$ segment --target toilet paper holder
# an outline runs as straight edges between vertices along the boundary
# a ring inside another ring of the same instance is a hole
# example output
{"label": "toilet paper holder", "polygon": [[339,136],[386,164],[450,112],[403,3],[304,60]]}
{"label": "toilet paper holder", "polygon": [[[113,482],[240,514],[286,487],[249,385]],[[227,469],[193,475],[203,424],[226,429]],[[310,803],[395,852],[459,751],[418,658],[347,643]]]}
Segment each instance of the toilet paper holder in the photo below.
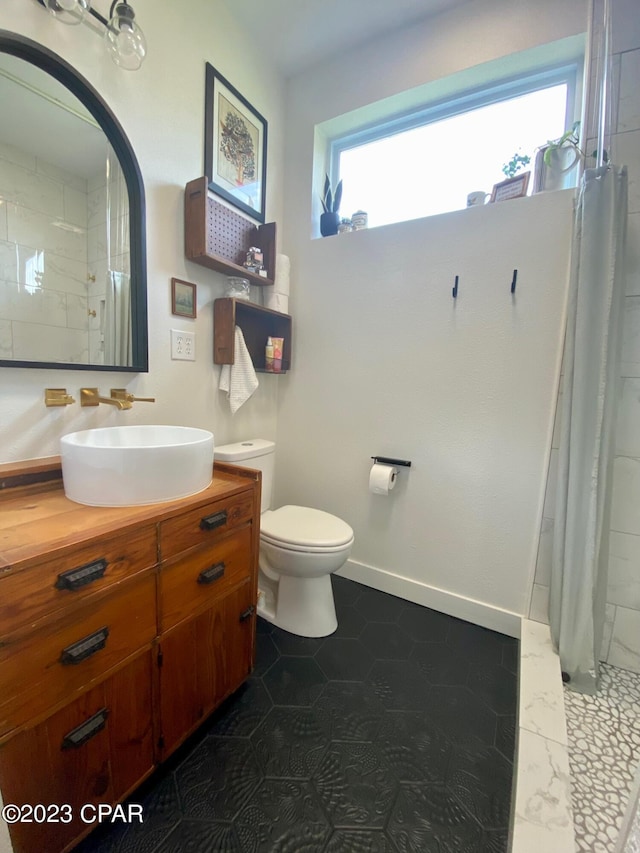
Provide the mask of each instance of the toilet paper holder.
{"label": "toilet paper holder", "polygon": [[377,463],[389,465],[394,466],[411,467],[411,461],[380,456],[372,456],[371,458]]}

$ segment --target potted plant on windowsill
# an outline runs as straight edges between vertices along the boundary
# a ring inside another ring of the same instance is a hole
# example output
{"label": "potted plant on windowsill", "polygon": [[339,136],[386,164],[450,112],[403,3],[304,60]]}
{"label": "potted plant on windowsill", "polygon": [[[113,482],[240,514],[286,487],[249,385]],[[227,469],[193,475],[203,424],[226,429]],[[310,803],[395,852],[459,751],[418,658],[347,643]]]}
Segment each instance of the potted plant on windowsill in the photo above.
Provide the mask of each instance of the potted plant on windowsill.
{"label": "potted plant on windowsill", "polygon": [[321,199],[323,210],[320,219],[320,230],[323,237],[335,235],[338,233],[338,226],[340,222],[339,210],[342,194],[342,180],[339,180],[334,192],[332,192],[329,176],[326,174],[323,192]]}
{"label": "potted plant on windowsill", "polygon": [[520,171],[529,164],[530,159],[529,155],[523,155],[516,152],[510,160],[502,166],[502,171],[506,179],[494,185],[490,199],[490,203],[497,202],[513,198],[521,197],[526,195],[530,176],[530,171]]}
{"label": "potted plant on windowsill", "polygon": [[[557,139],[549,141],[539,149],[536,158],[535,172],[536,178],[534,191],[561,189],[568,185],[569,174],[581,162],[586,163],[591,158],[597,161],[599,152],[595,150],[588,155],[580,146],[580,121],[576,121],[569,130]],[[608,153],[604,149],[603,154],[603,162],[608,164]]]}

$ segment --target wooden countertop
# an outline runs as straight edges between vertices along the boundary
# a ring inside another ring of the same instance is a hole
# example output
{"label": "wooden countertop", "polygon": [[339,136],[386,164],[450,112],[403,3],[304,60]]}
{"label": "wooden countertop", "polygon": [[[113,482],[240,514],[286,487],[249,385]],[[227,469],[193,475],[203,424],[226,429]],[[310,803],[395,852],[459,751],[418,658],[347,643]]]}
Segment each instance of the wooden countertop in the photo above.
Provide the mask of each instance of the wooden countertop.
{"label": "wooden countertop", "polygon": [[47,558],[61,555],[66,550],[97,537],[103,537],[137,527],[144,522],[157,523],[187,510],[241,492],[260,480],[260,471],[215,463],[211,484],[204,490],[192,496],[172,501],[140,506],[110,507],[90,507],[73,502],[65,497],[61,479],[59,458],[0,465],[0,577],[22,570]]}

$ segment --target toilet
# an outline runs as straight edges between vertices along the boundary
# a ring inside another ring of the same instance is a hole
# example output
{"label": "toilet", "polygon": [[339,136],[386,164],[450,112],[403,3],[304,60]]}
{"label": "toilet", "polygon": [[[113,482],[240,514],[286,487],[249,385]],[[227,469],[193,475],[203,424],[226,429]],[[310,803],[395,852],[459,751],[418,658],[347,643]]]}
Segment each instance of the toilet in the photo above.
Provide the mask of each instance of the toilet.
{"label": "toilet", "polygon": [[353,530],[347,523],[332,514],[313,508],[289,505],[272,510],[271,505],[276,443],[263,438],[215,447],[214,455],[216,460],[258,469],[262,472],[262,489],[258,591],[258,614],[280,628],[302,637],[324,637],[338,628],[330,575],[342,567],[348,558],[354,541]]}

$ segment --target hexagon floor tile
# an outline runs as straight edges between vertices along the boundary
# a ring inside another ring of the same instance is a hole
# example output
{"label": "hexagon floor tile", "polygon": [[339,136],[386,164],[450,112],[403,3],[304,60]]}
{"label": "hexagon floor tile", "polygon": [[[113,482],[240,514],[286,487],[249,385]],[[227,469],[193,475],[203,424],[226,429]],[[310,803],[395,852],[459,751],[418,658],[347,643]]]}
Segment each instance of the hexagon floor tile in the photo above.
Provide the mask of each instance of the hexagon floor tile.
{"label": "hexagon floor tile", "polygon": [[293,636],[259,619],[255,669],[248,681],[129,799],[143,804],[144,825],[101,827],[78,846],[81,853],[373,853],[506,853],[516,724],[518,641],[333,575],[339,626],[333,637],[310,640]]}

